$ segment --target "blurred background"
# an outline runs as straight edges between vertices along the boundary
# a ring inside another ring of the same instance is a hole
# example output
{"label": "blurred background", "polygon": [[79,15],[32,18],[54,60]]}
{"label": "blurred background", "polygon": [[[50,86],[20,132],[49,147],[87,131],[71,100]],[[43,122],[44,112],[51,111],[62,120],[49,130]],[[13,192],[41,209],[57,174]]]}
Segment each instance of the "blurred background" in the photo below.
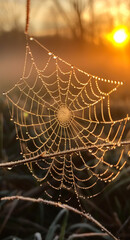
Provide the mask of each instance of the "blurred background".
{"label": "blurred background", "polygon": [[[112,94],[111,103],[113,110],[117,112],[118,118],[125,117],[127,113],[130,114],[130,29],[130,0],[49,0],[31,0],[30,17],[29,34],[35,36],[43,44],[53,52],[68,62],[89,73],[112,80],[119,81],[123,81],[124,85],[119,88],[116,95]],[[22,74],[25,52],[25,46],[26,42],[24,33],[26,14],[26,0],[0,0],[0,158],[2,161],[15,160],[19,158],[19,145],[15,139],[15,132],[13,123],[10,123],[8,110],[2,92],[7,91],[18,81]],[[44,239],[49,240],[54,239],[58,236],[67,234],[60,240],[65,239],[74,233],[78,234],[86,231],[91,232],[100,232],[93,225],[74,215],[66,212],[61,212],[57,209],[29,203],[18,203],[17,201],[13,203],[4,202],[0,204],[0,229],[1,239]],[[127,165],[114,183],[112,183],[108,190],[98,198],[85,202],[86,209],[115,234],[122,239],[130,239],[130,207],[129,203],[130,179],[130,165],[128,160]],[[18,194],[23,194],[34,197],[42,197],[43,188],[39,186],[28,172],[25,166],[9,171],[5,169],[0,170],[0,196]],[[130,139],[129,123],[125,132],[125,139]],[[59,214],[59,219],[54,221],[56,214]],[[53,223],[53,228],[49,229],[50,224]],[[103,239],[110,239],[108,236]],[[102,239],[97,237],[92,239]],[[61,235],[60,228],[63,230]],[[38,231],[39,235],[35,235]],[[50,233],[49,237],[46,236]]]}
{"label": "blurred background", "polygon": [[[98,75],[104,78],[125,82],[123,88],[120,88],[118,92],[118,101],[116,101],[116,105],[126,114],[129,110],[130,66],[130,0],[117,0],[113,1],[109,0],[41,0],[32,0],[31,3],[30,17],[29,34],[37,37],[45,46],[65,60],[78,67],[94,75]],[[26,10],[26,0],[0,0],[0,44],[1,48],[0,61],[0,93],[9,89],[20,77],[22,72],[24,59],[25,47],[25,38],[23,33],[25,28]],[[124,110],[124,102],[125,104],[125,113]]]}

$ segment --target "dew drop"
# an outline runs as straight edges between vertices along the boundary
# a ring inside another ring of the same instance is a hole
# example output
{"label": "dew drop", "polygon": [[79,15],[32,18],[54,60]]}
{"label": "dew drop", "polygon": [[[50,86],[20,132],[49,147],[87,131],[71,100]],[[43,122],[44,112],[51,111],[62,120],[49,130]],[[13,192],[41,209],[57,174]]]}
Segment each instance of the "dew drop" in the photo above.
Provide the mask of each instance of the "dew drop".
{"label": "dew drop", "polygon": [[33,41],[34,40],[33,37],[30,37],[30,40]]}
{"label": "dew drop", "polygon": [[122,145],[119,143],[116,145],[119,147]]}
{"label": "dew drop", "polygon": [[9,167],[6,169],[11,170],[12,170],[12,167]]}
{"label": "dew drop", "polygon": [[92,150],[91,149],[88,150],[91,154]]}

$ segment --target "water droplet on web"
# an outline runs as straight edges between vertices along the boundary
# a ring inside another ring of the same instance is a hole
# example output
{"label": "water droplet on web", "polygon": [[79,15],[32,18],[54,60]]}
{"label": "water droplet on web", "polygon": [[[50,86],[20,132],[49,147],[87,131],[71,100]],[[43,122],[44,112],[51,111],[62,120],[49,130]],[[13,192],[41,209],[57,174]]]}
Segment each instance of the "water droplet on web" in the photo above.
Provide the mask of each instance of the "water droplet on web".
{"label": "water droplet on web", "polygon": [[92,151],[92,149],[87,150],[91,153]]}
{"label": "water droplet on web", "polygon": [[9,167],[6,169],[11,170],[12,170],[12,167]]}
{"label": "water droplet on web", "polygon": [[53,59],[57,59],[57,55],[56,57],[54,54]]}

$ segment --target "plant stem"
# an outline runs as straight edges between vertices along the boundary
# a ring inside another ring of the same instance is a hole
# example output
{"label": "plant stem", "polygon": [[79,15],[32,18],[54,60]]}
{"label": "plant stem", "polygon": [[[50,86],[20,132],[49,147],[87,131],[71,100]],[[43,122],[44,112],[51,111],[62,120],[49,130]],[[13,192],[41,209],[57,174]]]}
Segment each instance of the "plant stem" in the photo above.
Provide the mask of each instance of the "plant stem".
{"label": "plant stem", "polygon": [[4,163],[0,163],[0,167],[4,167],[6,168],[11,167],[15,167],[22,164],[26,164],[31,162],[40,161],[44,159],[45,158],[50,158],[64,155],[69,154],[70,154],[81,151],[88,151],[89,149],[93,149],[101,147],[119,147],[123,146],[128,145],[130,144],[130,141],[123,141],[119,143],[107,143],[95,145],[89,145],[85,147],[82,147],[69,150],[58,152],[48,154],[44,153],[41,155],[39,155],[35,157],[24,159],[19,160],[15,161],[8,162]]}
{"label": "plant stem", "polygon": [[4,197],[0,198],[1,201],[14,200],[20,200],[32,202],[37,203],[43,203],[49,205],[51,205],[57,207],[68,209],[68,210],[73,212],[81,216],[86,218],[86,219],[90,221],[96,225],[103,231],[113,239],[116,240],[120,240],[118,239],[108,230],[100,223],[95,219],[88,213],[85,213],[66,204],[63,204],[59,202],[50,201],[43,199],[39,198],[35,199],[37,198],[33,198],[21,196],[16,195],[18,196],[16,196]]}

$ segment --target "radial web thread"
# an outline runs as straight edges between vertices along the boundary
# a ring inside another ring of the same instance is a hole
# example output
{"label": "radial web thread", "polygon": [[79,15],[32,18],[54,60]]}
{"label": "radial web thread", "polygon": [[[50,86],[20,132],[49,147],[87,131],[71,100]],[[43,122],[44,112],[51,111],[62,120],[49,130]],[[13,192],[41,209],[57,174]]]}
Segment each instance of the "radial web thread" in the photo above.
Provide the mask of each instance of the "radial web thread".
{"label": "radial web thread", "polygon": [[[73,192],[80,204],[80,198],[90,198],[99,194],[106,183],[113,181],[118,175],[126,163],[123,159],[123,154],[124,150],[120,145],[121,140],[128,120],[128,116],[119,120],[113,120],[110,109],[110,95],[118,89],[123,83],[105,79],[87,73],[71,65],[52,53],[34,38],[30,37],[27,41],[23,76],[15,85],[12,89],[5,93],[8,102],[11,118],[15,125],[16,131],[16,138],[20,141],[21,153],[25,159],[32,157],[41,157],[41,161],[37,161],[29,163],[27,165],[32,174],[40,183],[46,182],[47,186],[45,192],[49,198],[53,198],[58,201],[67,202],[72,199]],[[94,147],[84,152],[81,151],[56,157],[42,159],[45,153],[47,154],[69,150],[82,147],[86,147],[91,144]],[[105,143],[112,143],[112,147],[106,147],[102,145]],[[114,152],[116,143],[116,155]]]}

